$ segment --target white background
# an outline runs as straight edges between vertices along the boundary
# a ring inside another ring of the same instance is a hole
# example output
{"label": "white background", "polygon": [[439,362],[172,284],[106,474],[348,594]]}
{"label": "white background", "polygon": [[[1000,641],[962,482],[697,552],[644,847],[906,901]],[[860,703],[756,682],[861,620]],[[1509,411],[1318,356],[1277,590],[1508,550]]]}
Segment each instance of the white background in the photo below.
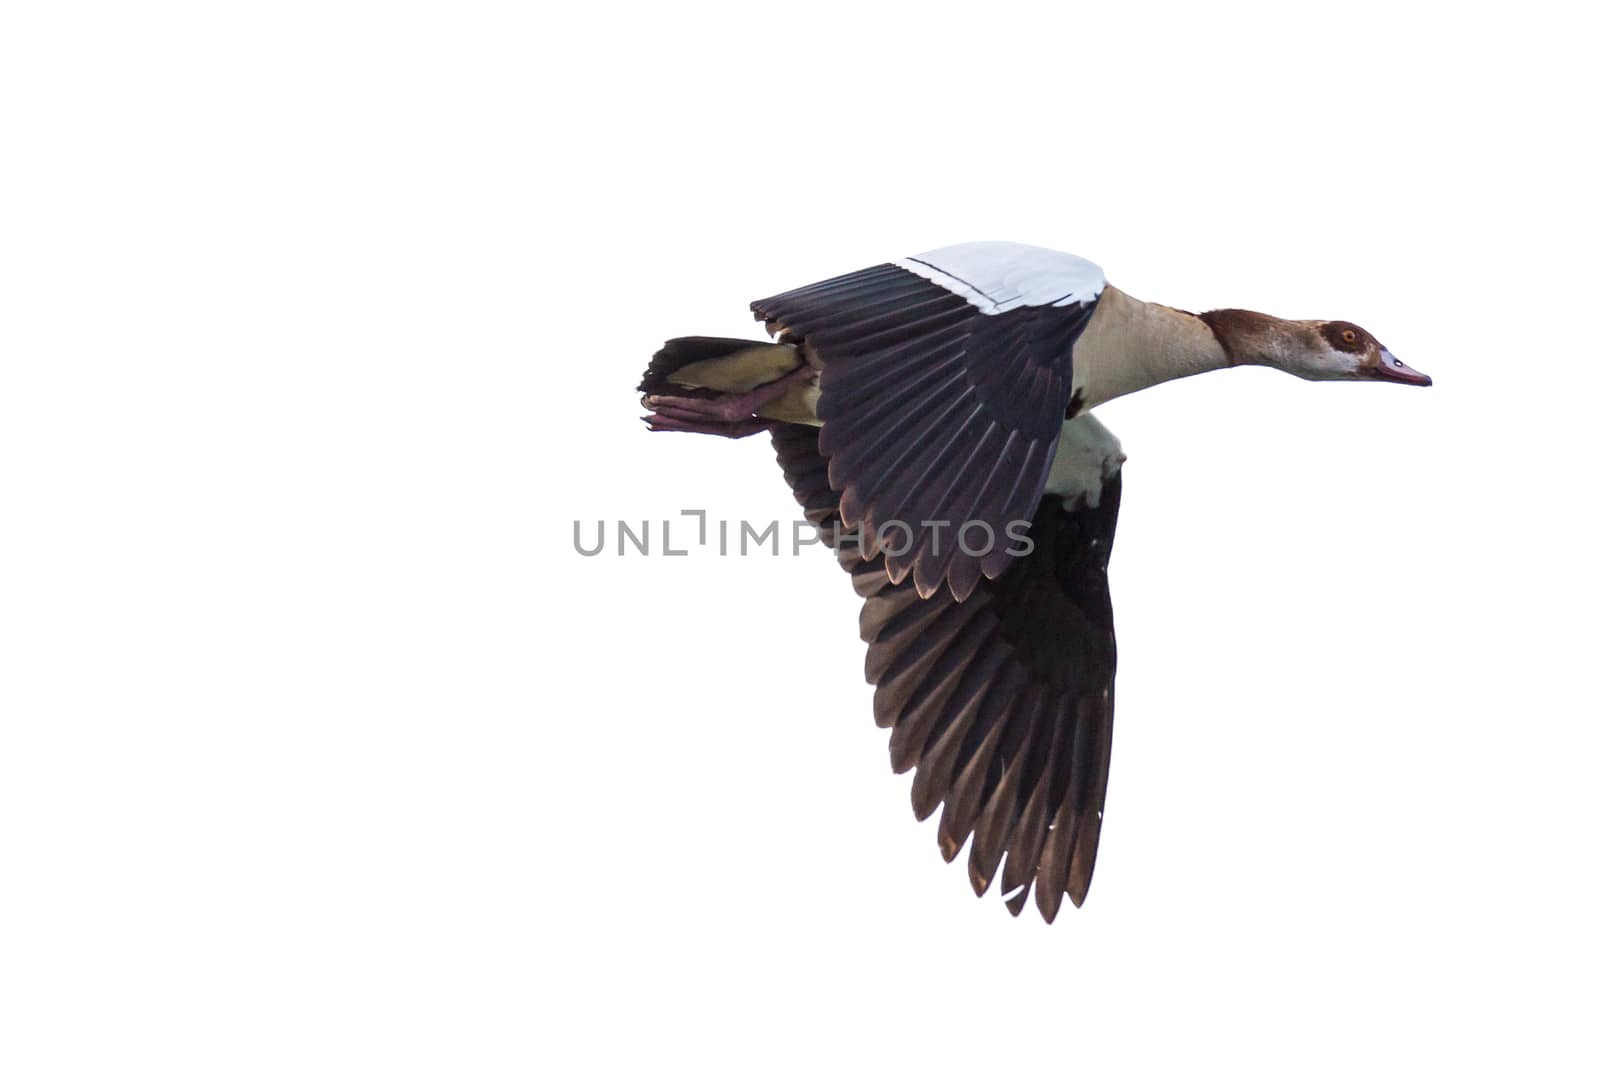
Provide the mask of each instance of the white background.
{"label": "white background", "polygon": [[[0,1054],[7,1064],[976,1063],[1594,1062],[1597,933],[1594,505],[1597,373],[1593,33],[1570,6],[865,5],[197,5],[10,5],[0,53]],[[1122,651],[1114,766],[1094,891],[1051,926],[971,896],[962,867],[945,868],[872,724],[853,594],[829,557],[579,557],[571,523],[665,518],[686,507],[761,524],[797,514],[765,443],[645,433],[632,388],[658,342],[683,332],[756,336],[749,299],[948,242],[1022,240],[1087,255],[1132,294],[1193,310],[1224,306],[1357,321],[1439,382],[1433,390],[1301,382],[1257,367],[1179,382],[1101,409],[1131,455],[1113,576]]]}

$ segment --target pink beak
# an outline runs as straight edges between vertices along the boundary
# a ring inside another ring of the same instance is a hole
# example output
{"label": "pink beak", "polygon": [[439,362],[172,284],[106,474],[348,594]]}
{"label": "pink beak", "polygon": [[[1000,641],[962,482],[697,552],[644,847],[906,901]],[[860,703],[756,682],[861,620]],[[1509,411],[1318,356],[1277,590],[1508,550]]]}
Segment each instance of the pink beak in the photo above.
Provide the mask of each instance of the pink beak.
{"label": "pink beak", "polygon": [[1374,369],[1374,377],[1380,380],[1419,386],[1431,386],[1432,380],[1430,376],[1407,366],[1392,355],[1386,347],[1380,350],[1381,363]]}

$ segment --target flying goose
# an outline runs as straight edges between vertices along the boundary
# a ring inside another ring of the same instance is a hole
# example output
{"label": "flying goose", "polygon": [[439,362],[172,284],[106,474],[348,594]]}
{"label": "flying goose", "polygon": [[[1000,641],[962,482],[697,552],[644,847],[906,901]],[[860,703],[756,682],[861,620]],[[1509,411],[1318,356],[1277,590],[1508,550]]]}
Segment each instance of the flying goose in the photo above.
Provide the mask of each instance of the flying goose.
{"label": "flying goose", "polygon": [[1099,266],[1072,255],[1011,242],[960,244],[860,270],[756,301],[750,306],[774,341],[695,337],[674,338],[655,354],[640,384],[649,429],[742,437],[769,430],[785,479],[866,600],[859,617],[877,724],[890,729],[894,772],[917,769],[910,795],[919,821],[942,805],[937,844],[948,863],[971,837],[968,876],[980,897],[997,876],[1008,910],[1018,915],[1031,889],[1042,917],[1053,922],[1064,894],[1080,907],[1090,885],[1102,820],[1111,742],[1115,645],[1107,573],[1121,490],[1122,446],[1090,412],[1105,401],[1173,379],[1241,364],[1262,364],[1311,380],[1368,380],[1427,386],[1432,380],[1398,360],[1366,330],[1347,321],[1288,320],[1240,309],[1191,313],[1139,300],[1106,283]]}

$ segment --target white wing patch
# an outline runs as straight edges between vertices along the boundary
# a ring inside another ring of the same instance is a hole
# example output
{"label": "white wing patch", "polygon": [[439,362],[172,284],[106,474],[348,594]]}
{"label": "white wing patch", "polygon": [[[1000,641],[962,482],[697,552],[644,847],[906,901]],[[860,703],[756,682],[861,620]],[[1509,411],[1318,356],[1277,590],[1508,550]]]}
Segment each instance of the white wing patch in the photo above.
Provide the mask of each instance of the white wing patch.
{"label": "white wing patch", "polygon": [[1104,483],[1118,472],[1126,459],[1118,439],[1095,417],[1085,413],[1065,422],[1058,441],[1057,450],[1046,480],[1045,493],[1060,495],[1065,510],[1098,507]]}
{"label": "white wing patch", "polygon": [[896,265],[963,297],[985,314],[994,315],[1019,307],[1058,306],[1096,300],[1106,284],[1103,271],[1091,261],[1069,254],[1013,242],[976,242],[945,247],[896,261]]}

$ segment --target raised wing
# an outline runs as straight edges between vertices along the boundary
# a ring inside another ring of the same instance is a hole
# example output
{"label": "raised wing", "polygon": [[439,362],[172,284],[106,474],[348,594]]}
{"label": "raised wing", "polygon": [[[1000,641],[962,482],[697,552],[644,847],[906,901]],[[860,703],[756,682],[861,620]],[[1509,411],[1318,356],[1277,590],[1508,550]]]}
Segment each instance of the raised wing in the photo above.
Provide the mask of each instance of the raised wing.
{"label": "raised wing", "polygon": [[[867,558],[883,553],[885,574],[895,585],[912,575],[918,595],[929,598],[946,579],[957,601],[970,597],[982,576],[996,578],[1008,568],[1010,534],[1035,513],[1053,457],[1057,435],[1070,401],[1073,344],[1088,323],[1105,280],[1097,267],[1080,258],[1027,246],[993,242],[947,248],[842,276],[754,302],[751,307],[772,331],[806,347],[822,363],[819,450],[828,460],[828,484],[841,491],[840,512],[845,523],[860,528]],[[961,551],[960,542],[989,547],[987,551]]]}

